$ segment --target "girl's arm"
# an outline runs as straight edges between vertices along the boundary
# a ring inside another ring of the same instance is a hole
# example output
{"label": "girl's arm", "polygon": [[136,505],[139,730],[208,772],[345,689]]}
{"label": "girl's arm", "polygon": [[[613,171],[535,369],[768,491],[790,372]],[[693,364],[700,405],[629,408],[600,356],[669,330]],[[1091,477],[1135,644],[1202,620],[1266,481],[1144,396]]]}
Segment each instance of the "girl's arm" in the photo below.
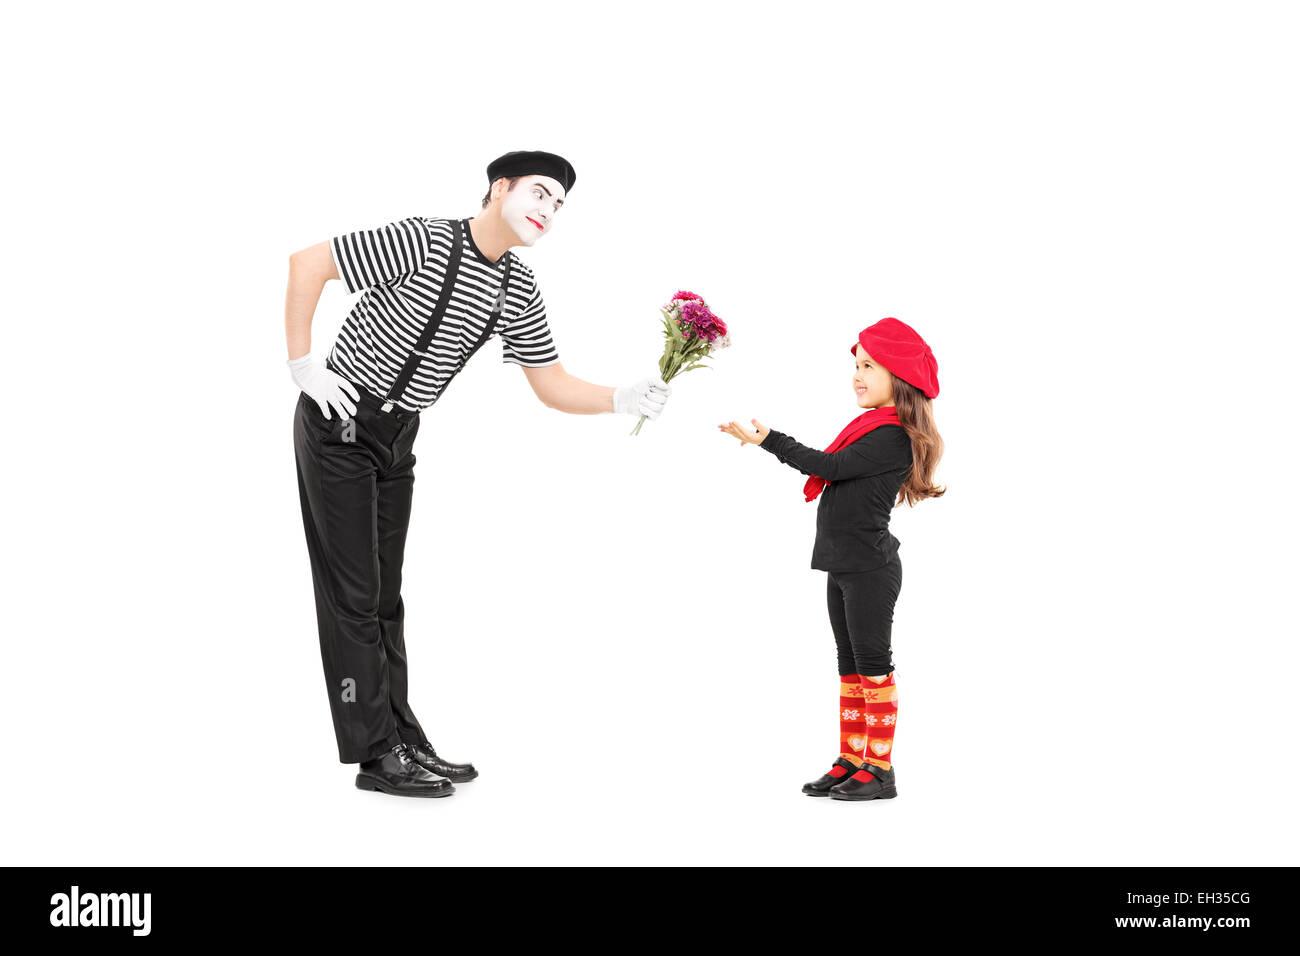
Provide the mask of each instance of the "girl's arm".
{"label": "girl's arm", "polygon": [[780,461],[807,475],[815,475],[827,481],[845,480],[893,471],[910,465],[910,442],[903,428],[891,425],[878,427],[850,445],[833,453],[816,450],[798,442],[790,436],[760,425],[756,420],[752,420],[758,431],[744,428],[731,421],[730,428],[719,426],[723,430],[747,443],[753,443],[770,452]]}

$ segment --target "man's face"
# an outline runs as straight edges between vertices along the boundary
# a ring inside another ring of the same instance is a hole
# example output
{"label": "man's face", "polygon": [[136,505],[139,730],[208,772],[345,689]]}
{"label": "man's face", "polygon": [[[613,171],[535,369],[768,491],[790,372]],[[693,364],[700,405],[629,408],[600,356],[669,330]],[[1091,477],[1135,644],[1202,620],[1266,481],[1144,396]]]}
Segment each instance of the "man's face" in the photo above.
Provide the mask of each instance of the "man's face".
{"label": "man's face", "polygon": [[546,176],[532,175],[521,178],[513,189],[506,193],[501,211],[503,219],[525,245],[530,246],[550,230],[555,215],[563,205],[565,192],[559,181]]}

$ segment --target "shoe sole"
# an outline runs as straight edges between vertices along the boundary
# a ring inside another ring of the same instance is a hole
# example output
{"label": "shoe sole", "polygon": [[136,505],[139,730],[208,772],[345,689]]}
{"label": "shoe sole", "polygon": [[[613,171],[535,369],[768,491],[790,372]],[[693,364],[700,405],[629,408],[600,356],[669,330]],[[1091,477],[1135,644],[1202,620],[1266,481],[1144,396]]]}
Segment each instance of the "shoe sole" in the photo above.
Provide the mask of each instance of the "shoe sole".
{"label": "shoe sole", "polygon": [[392,795],[413,797],[430,798],[448,797],[454,794],[454,788],[436,791],[420,791],[395,788],[374,779],[358,775],[355,782],[356,789],[367,791],[377,791]]}
{"label": "shoe sole", "polygon": [[819,791],[804,789],[802,792],[806,795],[817,797],[826,797],[830,795],[827,791]]}
{"label": "shoe sole", "polygon": [[832,792],[828,795],[833,799],[848,801],[864,801],[876,799],[889,799],[897,797],[897,792],[895,786],[882,790],[874,794],[862,796],[856,796]]}

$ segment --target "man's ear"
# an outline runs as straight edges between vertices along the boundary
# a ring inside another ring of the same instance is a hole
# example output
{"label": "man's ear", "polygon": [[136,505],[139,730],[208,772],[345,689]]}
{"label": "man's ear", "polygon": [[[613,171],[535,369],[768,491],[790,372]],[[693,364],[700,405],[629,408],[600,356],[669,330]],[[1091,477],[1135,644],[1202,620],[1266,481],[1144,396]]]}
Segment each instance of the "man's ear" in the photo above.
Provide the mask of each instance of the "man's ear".
{"label": "man's ear", "polygon": [[493,200],[500,198],[507,190],[506,188],[508,180],[503,177],[494,180],[491,186],[491,195]]}

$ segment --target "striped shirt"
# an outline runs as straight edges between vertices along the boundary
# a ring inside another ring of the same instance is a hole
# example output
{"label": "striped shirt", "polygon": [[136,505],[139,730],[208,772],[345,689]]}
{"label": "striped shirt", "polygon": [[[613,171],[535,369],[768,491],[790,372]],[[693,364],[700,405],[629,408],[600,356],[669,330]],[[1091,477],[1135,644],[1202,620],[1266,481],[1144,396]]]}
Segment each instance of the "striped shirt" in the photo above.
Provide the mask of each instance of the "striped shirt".
{"label": "striped shirt", "polygon": [[[372,229],[333,237],[329,242],[336,268],[349,293],[364,292],[346,319],[329,354],[326,366],[376,395],[385,398],[435,308],[445,276],[454,233],[453,220],[413,217]],[[410,382],[396,404],[411,412],[432,406],[464,364],[467,355],[486,326],[500,291],[507,253],[495,264],[485,257],[474,242],[467,221],[462,221],[463,249],[458,273],[444,317]],[[546,319],[545,307],[531,269],[513,257],[505,303],[495,331],[501,337],[504,362],[535,368],[559,362]]]}

